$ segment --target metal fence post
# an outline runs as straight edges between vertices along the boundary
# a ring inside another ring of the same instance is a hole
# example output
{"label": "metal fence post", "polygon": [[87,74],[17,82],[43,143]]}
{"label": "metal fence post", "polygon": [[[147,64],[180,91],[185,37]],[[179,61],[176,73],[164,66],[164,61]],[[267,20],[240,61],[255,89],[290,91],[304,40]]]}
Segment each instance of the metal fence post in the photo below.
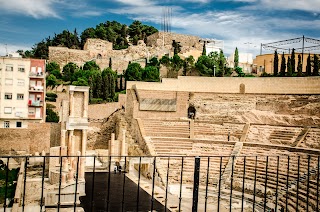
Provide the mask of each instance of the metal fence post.
{"label": "metal fence post", "polygon": [[200,158],[198,155],[196,158],[195,156],[195,161],[194,174],[194,178],[193,195],[192,212],[197,212],[198,208],[198,201],[199,185],[199,180],[200,164]]}

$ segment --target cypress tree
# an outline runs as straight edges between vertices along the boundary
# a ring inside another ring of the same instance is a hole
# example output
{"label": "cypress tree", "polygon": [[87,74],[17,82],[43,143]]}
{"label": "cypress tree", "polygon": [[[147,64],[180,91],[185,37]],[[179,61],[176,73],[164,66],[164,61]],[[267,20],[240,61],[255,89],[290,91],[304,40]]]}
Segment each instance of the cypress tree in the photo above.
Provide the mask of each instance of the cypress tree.
{"label": "cypress tree", "polygon": [[274,57],[274,65],[273,63],[274,67],[273,66],[274,70],[274,76],[277,76],[278,74],[278,69],[279,63],[278,65],[279,61],[277,50],[275,50]]}
{"label": "cypress tree", "polygon": [[297,66],[298,76],[301,77],[302,75],[302,65],[301,56],[299,53],[298,58],[298,68]]}
{"label": "cypress tree", "polygon": [[292,65],[291,61],[290,56],[288,56],[287,67],[287,76],[292,76],[292,70],[291,63]]}
{"label": "cypress tree", "polygon": [[286,60],[284,54],[283,52],[281,62],[281,67],[280,74],[283,78],[285,76],[286,66]]}
{"label": "cypress tree", "polygon": [[110,56],[109,61],[109,68],[112,69],[112,58]]}
{"label": "cypress tree", "polygon": [[204,41],[203,50],[202,51],[202,55],[206,56],[206,41]]}
{"label": "cypress tree", "polygon": [[315,53],[314,57],[314,61],[313,72],[313,76],[318,76],[319,74],[319,60],[317,55]]}
{"label": "cypress tree", "polygon": [[295,73],[295,50],[293,47],[291,55],[291,73]]}
{"label": "cypress tree", "polygon": [[311,76],[311,59],[310,52],[307,59],[307,61],[306,72],[307,76]]}
{"label": "cypress tree", "polygon": [[237,47],[236,47],[234,55],[234,68],[238,67],[239,63],[239,55]]}

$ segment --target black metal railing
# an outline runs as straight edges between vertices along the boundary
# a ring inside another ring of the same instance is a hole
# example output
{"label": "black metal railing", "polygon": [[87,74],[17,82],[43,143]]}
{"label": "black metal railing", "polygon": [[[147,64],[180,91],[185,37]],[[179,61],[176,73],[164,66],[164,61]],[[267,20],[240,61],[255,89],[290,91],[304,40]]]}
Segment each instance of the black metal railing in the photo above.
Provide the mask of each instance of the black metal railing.
{"label": "black metal railing", "polygon": [[[83,207],[87,211],[227,211],[319,211],[319,180],[320,156],[301,154],[297,156],[280,155],[230,156],[202,156],[198,157],[184,156],[78,156],[71,157],[63,156],[2,156],[0,163],[0,200],[4,211],[11,207],[18,211],[45,211],[45,208],[55,208],[58,212],[64,208],[70,208],[75,210],[79,207]],[[84,165],[86,173],[83,177]]]}

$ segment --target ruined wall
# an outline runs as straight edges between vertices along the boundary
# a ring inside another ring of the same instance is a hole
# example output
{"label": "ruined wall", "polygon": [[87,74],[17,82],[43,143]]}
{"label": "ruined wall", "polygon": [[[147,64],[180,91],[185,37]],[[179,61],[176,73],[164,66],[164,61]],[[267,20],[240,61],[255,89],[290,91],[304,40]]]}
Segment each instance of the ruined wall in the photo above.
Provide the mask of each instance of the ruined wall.
{"label": "ruined wall", "polygon": [[49,152],[51,135],[53,140],[59,133],[57,132],[55,127],[51,127],[51,123],[28,123],[28,129],[16,129],[4,128],[0,129],[0,147],[1,151],[8,152],[12,150],[19,151],[26,151],[26,153],[34,154],[36,152],[42,152],[43,150],[48,153]]}
{"label": "ruined wall", "polygon": [[[187,35],[171,33],[158,32],[148,37],[148,46],[143,41],[139,41],[137,45],[130,46],[126,49],[118,50],[112,50],[112,43],[101,39],[88,39],[84,46],[84,50],[69,49],[65,47],[49,47],[49,62],[55,62],[59,64],[61,69],[71,61],[79,66],[83,66],[85,62],[93,60],[97,63],[102,70],[108,67],[110,58],[112,59],[112,69],[118,71],[116,72],[121,73],[127,68],[129,61],[140,63],[144,68],[145,64],[145,58],[149,58],[156,57],[160,58],[166,54],[173,55],[172,40],[175,40],[181,44],[181,57],[186,57],[193,55],[196,60],[202,51],[202,44],[199,42],[200,38],[196,36]],[[163,46],[163,36],[164,34],[165,42],[165,46]]]}
{"label": "ruined wall", "polygon": [[89,105],[88,110],[88,118],[91,119],[103,119],[109,116],[115,111],[121,107],[119,102],[111,102],[113,103],[97,104]]}

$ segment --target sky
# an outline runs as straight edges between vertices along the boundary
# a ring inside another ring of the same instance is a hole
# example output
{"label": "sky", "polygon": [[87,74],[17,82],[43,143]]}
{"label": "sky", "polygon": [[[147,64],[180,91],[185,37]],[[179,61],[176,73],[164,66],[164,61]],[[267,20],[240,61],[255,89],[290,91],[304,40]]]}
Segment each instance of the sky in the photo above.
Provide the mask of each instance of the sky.
{"label": "sky", "polygon": [[13,52],[19,49],[30,50],[33,45],[48,37],[61,32],[66,29],[73,32],[75,28],[79,34],[87,28],[94,27],[100,23],[114,20],[124,24],[130,25],[133,20],[138,20],[145,24],[153,26],[161,31],[161,24],[163,8],[172,8],[171,32],[195,35],[204,38],[224,40],[224,51],[226,55],[232,54],[237,46],[240,52],[259,54],[261,43],[266,43],[303,36],[320,39],[320,0],[182,0],[178,1],[170,0],[0,0],[0,55],[4,55],[8,52]]}

